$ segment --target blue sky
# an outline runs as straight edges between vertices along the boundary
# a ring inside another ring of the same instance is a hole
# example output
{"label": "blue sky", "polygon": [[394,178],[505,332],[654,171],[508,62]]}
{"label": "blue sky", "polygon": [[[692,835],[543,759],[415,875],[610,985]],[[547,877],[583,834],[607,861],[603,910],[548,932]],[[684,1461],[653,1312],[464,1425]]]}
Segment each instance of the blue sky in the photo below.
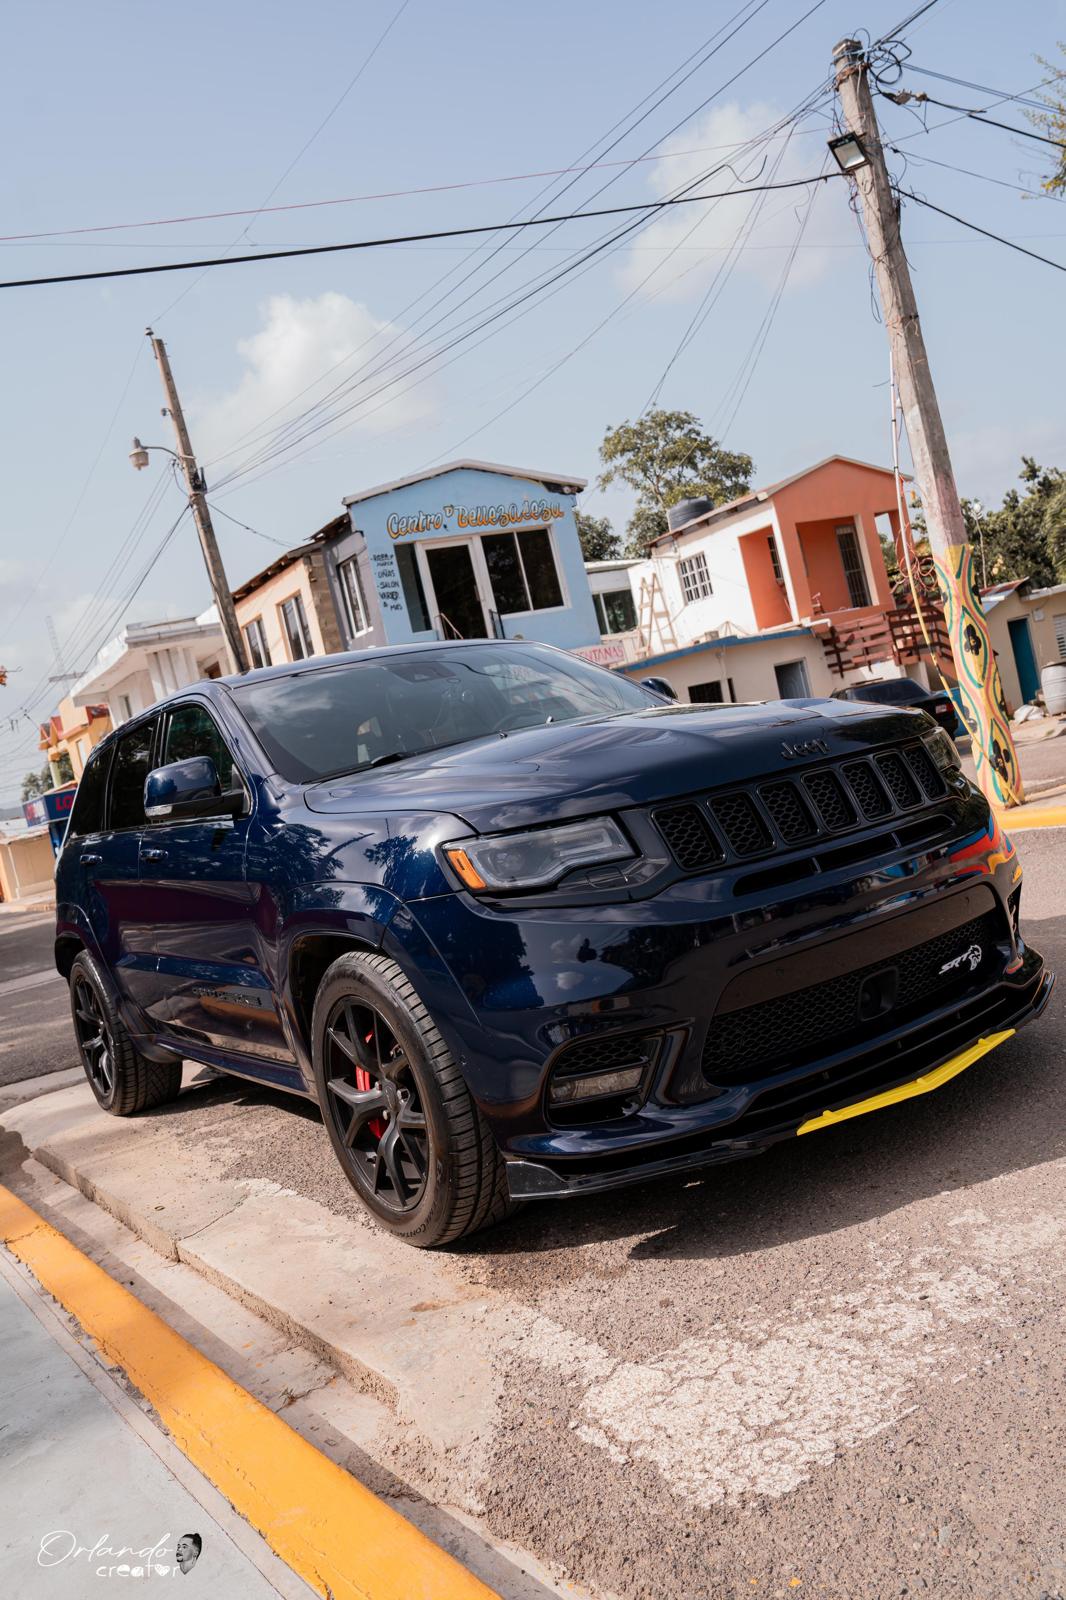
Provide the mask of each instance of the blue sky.
{"label": "blue sky", "polygon": [[[45,618],[51,616],[69,668],[81,668],[182,504],[176,487],[160,483],[146,526],[129,539],[166,459],[136,476],[127,463],[130,436],[173,444],[143,330],[150,321],[166,341],[217,505],[259,534],[219,517],[216,523],[232,583],[333,516],[344,494],[458,454],[594,477],[603,429],[639,412],[661,378],[751,202],[675,210],[514,321],[428,364],[451,323],[465,317],[602,236],[606,221],[511,240],[489,268],[434,312],[430,304],[479,261],[465,240],[112,282],[7,291],[0,298],[5,360],[0,402],[5,488],[0,556],[0,661],[13,671],[0,696],[0,801],[38,759],[31,727],[7,723],[53,664]],[[544,0],[536,7],[409,0],[360,81],[299,158],[400,3],[189,3],[181,9],[113,3],[22,8],[8,32],[15,73],[6,89],[5,235],[80,228],[210,212],[451,185],[465,186],[298,211],[2,243],[5,278],[479,224],[520,214],[550,179],[474,182],[568,166],[737,11],[740,1],[665,0],[655,9],[595,0]],[[819,187],[777,313],[753,370],[748,361],[803,216],[803,190],[771,196],[708,316],[662,382],[660,403],[694,410],[731,447],[752,453],[758,481],[769,481],[835,451],[883,462],[889,458],[885,335],[872,313],[867,261],[842,181]],[[1014,480],[1022,451],[1066,466],[1062,418],[1062,276],[911,205],[904,230],[961,490],[994,502]],[[560,207],[643,202],[733,154],[826,79],[833,42],[862,28],[877,37],[907,11],[903,0],[830,0],[730,88],[713,92],[807,9],[812,0],[773,0],[606,159],[628,161],[682,122],[652,160],[582,175]],[[879,101],[885,132],[911,159],[903,181],[937,203],[1066,264],[1066,214],[1061,203],[1018,195],[1047,165],[1040,145],[928,108],[929,134],[911,112]],[[1066,28],[1066,8],[1043,1],[942,0],[908,35],[915,63],[1014,93],[1031,89]],[[225,473],[245,462],[259,423],[347,356],[328,384],[363,372],[362,407],[310,440],[304,453],[223,485]],[[184,524],[116,623],[200,611],[209,599],[193,530]],[[821,171],[828,126],[823,110],[768,148],[782,179]],[[911,71],[902,85],[978,107],[990,99]],[[625,523],[627,499],[588,494],[587,508]],[[363,363],[404,355],[379,394]],[[459,310],[456,302],[506,263],[506,274]],[[930,164],[930,158],[999,179],[1006,188]],[[28,708],[43,718],[59,692],[46,689]],[[1007,104],[992,114],[1024,126],[1021,110]],[[750,153],[740,175],[760,172]]]}

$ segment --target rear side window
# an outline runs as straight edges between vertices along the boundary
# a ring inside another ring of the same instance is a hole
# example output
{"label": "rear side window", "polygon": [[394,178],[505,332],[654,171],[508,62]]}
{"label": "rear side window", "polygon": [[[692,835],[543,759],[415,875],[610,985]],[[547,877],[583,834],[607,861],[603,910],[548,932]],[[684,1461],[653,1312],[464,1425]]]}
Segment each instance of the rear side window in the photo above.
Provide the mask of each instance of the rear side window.
{"label": "rear side window", "polygon": [[221,788],[225,791],[240,784],[240,777],[235,775],[233,758],[212,716],[200,704],[191,703],[177,707],[171,714],[168,721],[163,759],[163,765],[197,756],[208,756],[214,761]]}
{"label": "rear side window", "polygon": [[72,837],[100,832],[104,826],[104,807],[108,772],[113,746],[92,753],[84,770],[78,787],[72,812],[67,827],[67,834]]}
{"label": "rear side window", "polygon": [[144,807],[144,784],[151,765],[151,759],[156,723],[151,721],[131,730],[117,741],[112,766],[109,818],[109,827],[113,830],[140,826],[146,823]]}

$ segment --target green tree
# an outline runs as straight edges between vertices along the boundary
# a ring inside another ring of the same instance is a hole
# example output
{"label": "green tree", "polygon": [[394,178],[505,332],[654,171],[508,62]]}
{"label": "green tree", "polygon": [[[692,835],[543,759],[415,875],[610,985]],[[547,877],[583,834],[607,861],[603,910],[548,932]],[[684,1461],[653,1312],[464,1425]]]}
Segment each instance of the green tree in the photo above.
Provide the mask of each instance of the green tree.
{"label": "green tree", "polygon": [[597,481],[602,489],[620,479],[637,492],[637,505],[627,527],[626,554],[645,555],[652,540],[667,529],[666,511],[682,499],[706,496],[718,505],[742,495],[749,489],[753,465],[750,455],[726,450],[706,432],[693,412],[658,410],[650,411],[636,421],[608,428],[599,449],[604,468]]}
{"label": "green tree", "polygon": [[25,774],[22,781],[21,792],[21,798],[23,802],[35,798],[53,787],[51,772],[47,764],[38,772],[31,771]]}
{"label": "green tree", "polygon": [[1057,468],[1042,468],[1032,457],[1023,457],[1020,478],[1024,490],[1009,489],[999,509],[977,511],[973,502],[963,501],[968,530],[979,559],[982,539],[988,584],[1029,577],[1035,586],[1043,587],[1066,581],[1066,473]]}
{"label": "green tree", "polygon": [[75,780],[71,758],[67,751],[60,751],[55,758],[55,783],[60,784],[67,783]]}
{"label": "green tree", "polygon": [[607,517],[594,517],[575,510],[575,518],[583,559],[587,562],[617,559],[621,554],[621,542]]}
{"label": "green tree", "polygon": [[[1043,180],[1042,187],[1050,194],[1066,194],[1066,67],[1037,56],[1037,60],[1042,67],[1048,70],[1051,81],[1047,86],[1050,92],[1042,97],[1048,108],[1044,111],[1028,113],[1029,119],[1044,135],[1060,146],[1054,171]],[[1066,56],[1066,43],[1059,42],[1059,48]]]}

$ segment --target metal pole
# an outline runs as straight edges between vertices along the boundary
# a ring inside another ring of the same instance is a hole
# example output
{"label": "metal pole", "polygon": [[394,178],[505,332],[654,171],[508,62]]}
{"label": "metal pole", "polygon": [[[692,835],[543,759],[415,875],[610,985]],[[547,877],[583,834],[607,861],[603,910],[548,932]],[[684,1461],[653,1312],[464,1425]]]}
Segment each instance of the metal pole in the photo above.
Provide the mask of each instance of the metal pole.
{"label": "metal pole", "polygon": [[898,384],[903,415],[946,618],[964,720],[972,739],[978,780],[990,801],[1003,808],[1023,802],[1024,795],[1003,692],[982,606],[975,589],[973,552],[969,544],[900,231],[898,211],[888,175],[861,43],[845,38],[833,51],[837,90],[846,128],[860,140],[868,160],[850,172],[859,194]]}
{"label": "metal pole", "polygon": [[167,400],[167,408],[173,422],[178,443],[178,452],[208,574],[225,639],[232,672],[248,671],[248,662],[243,639],[205,496],[203,476],[196,462],[164,344],[149,328],[147,332],[159,367]]}

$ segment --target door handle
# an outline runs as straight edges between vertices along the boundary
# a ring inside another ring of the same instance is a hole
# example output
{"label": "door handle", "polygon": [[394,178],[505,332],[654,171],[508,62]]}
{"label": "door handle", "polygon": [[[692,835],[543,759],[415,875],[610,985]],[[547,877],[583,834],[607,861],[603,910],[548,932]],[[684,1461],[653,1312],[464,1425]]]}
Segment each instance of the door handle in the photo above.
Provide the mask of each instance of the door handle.
{"label": "door handle", "polygon": [[99,853],[83,852],[80,858],[82,866],[87,866],[99,864],[103,858]]}
{"label": "door handle", "polygon": [[160,848],[146,848],[143,852],[143,857],[146,862],[161,862],[167,860],[167,851]]}

